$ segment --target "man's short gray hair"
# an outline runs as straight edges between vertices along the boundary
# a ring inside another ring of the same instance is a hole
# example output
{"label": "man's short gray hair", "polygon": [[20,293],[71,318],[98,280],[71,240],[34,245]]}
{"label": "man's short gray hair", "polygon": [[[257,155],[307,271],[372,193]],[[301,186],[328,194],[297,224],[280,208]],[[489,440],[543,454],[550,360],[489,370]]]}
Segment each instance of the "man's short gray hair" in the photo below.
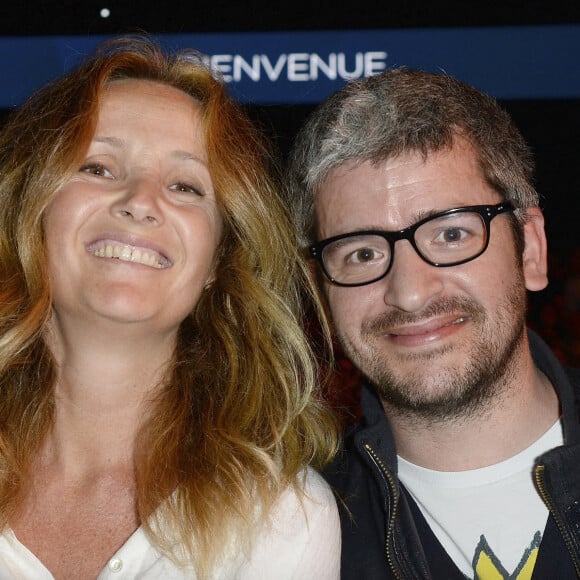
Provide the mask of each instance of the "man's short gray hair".
{"label": "man's short gray hair", "polygon": [[289,158],[289,207],[305,245],[315,240],[314,200],[319,188],[330,171],[350,160],[378,162],[408,152],[419,152],[424,155],[452,146],[454,138],[459,135],[467,139],[477,153],[484,178],[503,198],[509,200],[519,209],[539,205],[538,195],[533,185],[533,162],[530,150],[510,117],[493,98],[447,75],[396,67],[374,76],[352,82],[330,97],[313,112],[297,136]]}

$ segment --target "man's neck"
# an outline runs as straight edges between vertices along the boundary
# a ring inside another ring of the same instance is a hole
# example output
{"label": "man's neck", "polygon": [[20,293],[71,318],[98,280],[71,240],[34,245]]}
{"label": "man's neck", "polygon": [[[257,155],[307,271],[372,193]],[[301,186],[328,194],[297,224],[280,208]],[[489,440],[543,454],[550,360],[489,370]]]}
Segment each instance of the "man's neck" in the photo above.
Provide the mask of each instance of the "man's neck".
{"label": "man's neck", "polygon": [[398,454],[408,461],[426,468],[442,471],[461,471],[480,468],[498,463],[513,456],[535,442],[557,421],[560,415],[559,401],[553,386],[539,370],[530,363],[528,372],[503,387],[497,397],[477,412],[471,412],[465,416],[444,420],[432,420],[400,412],[383,402],[394,433]]}

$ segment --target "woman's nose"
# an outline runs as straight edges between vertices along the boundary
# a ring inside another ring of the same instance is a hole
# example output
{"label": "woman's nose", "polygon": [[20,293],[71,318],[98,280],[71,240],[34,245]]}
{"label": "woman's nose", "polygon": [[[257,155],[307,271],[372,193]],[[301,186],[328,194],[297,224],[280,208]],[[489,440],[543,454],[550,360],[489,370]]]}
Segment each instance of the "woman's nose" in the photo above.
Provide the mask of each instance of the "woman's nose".
{"label": "woman's nose", "polygon": [[116,216],[133,220],[135,222],[146,224],[157,225],[161,224],[163,220],[162,210],[160,206],[161,185],[154,179],[146,177],[131,179],[121,198],[114,203],[113,210]]}

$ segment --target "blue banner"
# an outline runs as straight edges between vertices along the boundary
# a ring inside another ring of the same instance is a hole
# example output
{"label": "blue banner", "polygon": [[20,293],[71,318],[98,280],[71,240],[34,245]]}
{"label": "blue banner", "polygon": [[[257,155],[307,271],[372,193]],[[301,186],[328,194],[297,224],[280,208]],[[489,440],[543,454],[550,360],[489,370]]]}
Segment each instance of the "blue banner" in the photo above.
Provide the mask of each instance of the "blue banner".
{"label": "blue banner", "polygon": [[[553,99],[580,98],[580,25],[492,27],[440,29],[404,29],[246,33],[170,34],[156,36],[167,49],[194,48],[202,52],[229,85],[232,94],[243,102],[261,104],[316,103],[344,85],[347,80],[374,74],[389,67],[402,65],[434,71],[444,71],[500,99]],[[0,108],[9,108],[19,104],[38,87],[69,69],[94,49],[105,36],[32,36],[28,37],[0,37]]]}

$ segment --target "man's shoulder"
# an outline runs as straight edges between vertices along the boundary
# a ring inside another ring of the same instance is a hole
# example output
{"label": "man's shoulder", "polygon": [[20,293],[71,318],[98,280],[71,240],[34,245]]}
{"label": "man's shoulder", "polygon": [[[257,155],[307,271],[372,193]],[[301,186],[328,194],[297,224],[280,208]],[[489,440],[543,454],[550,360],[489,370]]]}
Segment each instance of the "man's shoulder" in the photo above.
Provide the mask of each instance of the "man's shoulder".
{"label": "man's shoulder", "polygon": [[365,446],[368,433],[368,427],[364,419],[346,433],[339,451],[332,462],[321,473],[334,491],[340,513],[343,542],[341,577],[346,579],[367,578],[385,579],[393,577],[387,564],[384,550],[385,542],[386,518],[385,507],[387,499],[386,495],[387,491],[380,483]]}
{"label": "man's shoulder", "polygon": [[580,368],[568,366],[564,366],[564,372],[571,386],[572,394],[572,401],[570,406],[573,411],[572,417],[575,417],[575,422],[580,424]]}
{"label": "man's shoulder", "polygon": [[567,366],[564,369],[570,381],[575,388],[577,392],[580,390],[580,368]]}
{"label": "man's shoulder", "polygon": [[355,442],[355,438],[363,429],[360,419],[353,425],[349,427],[343,436],[340,447],[333,459],[322,471],[324,478],[334,487],[344,488],[348,480],[354,477],[355,472],[360,472],[362,465],[362,458]]}
{"label": "man's shoulder", "polygon": [[361,416],[345,430],[339,451],[333,460],[325,469],[323,473],[327,481],[341,489],[347,489],[359,485],[361,481],[370,478],[376,470],[372,455],[376,456],[377,460],[389,469],[395,470],[396,456],[395,446],[389,423],[383,408],[376,393],[371,386],[363,382],[361,386]]}

